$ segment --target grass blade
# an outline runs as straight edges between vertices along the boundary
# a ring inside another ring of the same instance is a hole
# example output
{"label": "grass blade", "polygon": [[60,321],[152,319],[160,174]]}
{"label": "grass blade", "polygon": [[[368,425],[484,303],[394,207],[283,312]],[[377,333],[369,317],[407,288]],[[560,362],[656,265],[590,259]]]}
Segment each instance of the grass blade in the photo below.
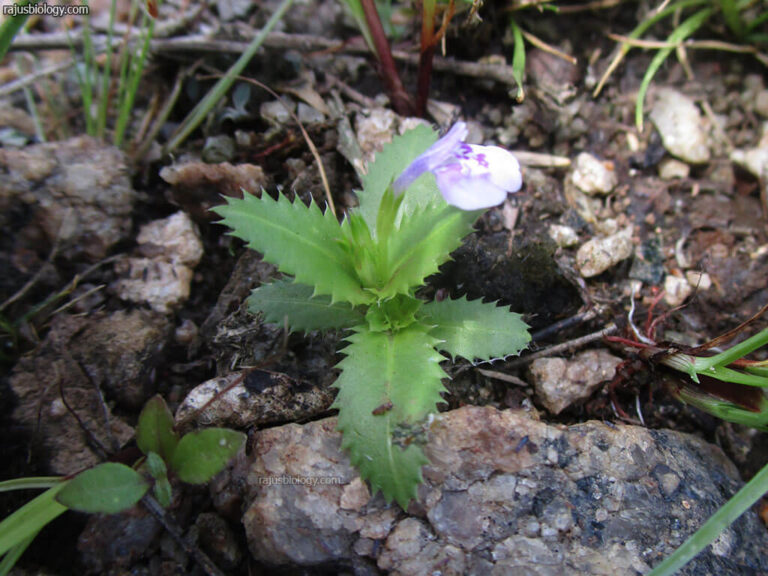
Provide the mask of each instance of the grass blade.
{"label": "grass blade", "polygon": [[260,47],[267,35],[282,17],[291,5],[294,0],[283,0],[278,9],[270,18],[263,28],[256,36],[246,50],[227,72],[211,89],[189,114],[164,149],[164,155],[173,151],[202,123],[211,110],[227,92],[237,78],[248,64]]}
{"label": "grass blade", "polygon": [[[647,91],[653,78],[671,52],[674,48],[673,47],[660,49],[656,54],[650,64],[643,79],[637,96],[636,103],[635,119],[638,130],[642,132],[643,128],[643,107]],[[713,9],[707,8],[699,11],[681,23],[679,27],[672,32],[666,41],[671,44],[678,44],[694,33],[698,28],[706,22],[713,13]]]}

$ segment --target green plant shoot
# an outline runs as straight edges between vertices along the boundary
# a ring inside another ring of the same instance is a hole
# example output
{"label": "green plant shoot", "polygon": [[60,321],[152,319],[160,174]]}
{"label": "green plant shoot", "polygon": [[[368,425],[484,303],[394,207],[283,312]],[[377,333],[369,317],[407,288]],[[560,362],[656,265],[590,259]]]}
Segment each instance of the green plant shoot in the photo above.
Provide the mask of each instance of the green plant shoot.
{"label": "green plant shoot", "polygon": [[151,488],[159,503],[166,508],[173,501],[169,474],[183,482],[195,484],[206,483],[223,469],[245,443],[244,433],[227,429],[213,428],[189,433],[180,438],[173,428],[173,417],[161,396],[155,396],[147,402],[140,415],[136,432],[137,444],[145,456],[132,467],[114,462],[106,462],[84,471],[71,478],[24,478],[0,482],[0,491],[40,488],[49,488],[0,522],[0,576],[7,574],[41,529],[68,509],[89,513],[115,514],[133,507]]}
{"label": "green plant shoot", "polygon": [[513,155],[500,148],[464,144],[467,130],[461,122],[439,141],[432,130],[423,126],[394,139],[377,157],[362,180],[358,207],[350,210],[341,224],[327,211],[279,196],[276,201],[262,191],[261,198],[245,192],[242,199],[227,198],[227,204],[214,209],[237,236],[290,277],[256,288],[249,299],[250,310],[262,313],[265,321],[288,325],[293,330],[348,329],[336,387],[339,391],[334,406],[339,410],[338,423],[349,458],[372,488],[405,509],[416,494],[427,459],[418,442],[402,440],[419,435],[442,399],[444,373],[439,352],[482,361],[519,353],[531,340],[522,317],[492,303],[462,299],[425,302],[416,296],[416,292],[460,244],[483,209],[502,203],[508,194],[522,187],[519,165]]}

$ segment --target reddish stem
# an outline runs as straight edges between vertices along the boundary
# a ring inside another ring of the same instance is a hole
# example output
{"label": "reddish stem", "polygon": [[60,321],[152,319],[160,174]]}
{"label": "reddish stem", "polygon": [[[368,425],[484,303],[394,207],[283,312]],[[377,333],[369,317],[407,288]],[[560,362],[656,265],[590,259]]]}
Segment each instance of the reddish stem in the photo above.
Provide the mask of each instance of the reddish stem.
{"label": "reddish stem", "polygon": [[435,0],[424,0],[422,12],[421,42],[417,89],[416,114],[423,117],[425,115],[430,86],[434,55],[437,42],[434,33],[435,4]]}
{"label": "reddish stem", "polygon": [[380,66],[379,74],[383,81],[393,107],[398,114],[405,116],[413,115],[414,107],[411,99],[406,91],[395,66],[390,47],[373,0],[360,0],[368,27],[374,44]]}

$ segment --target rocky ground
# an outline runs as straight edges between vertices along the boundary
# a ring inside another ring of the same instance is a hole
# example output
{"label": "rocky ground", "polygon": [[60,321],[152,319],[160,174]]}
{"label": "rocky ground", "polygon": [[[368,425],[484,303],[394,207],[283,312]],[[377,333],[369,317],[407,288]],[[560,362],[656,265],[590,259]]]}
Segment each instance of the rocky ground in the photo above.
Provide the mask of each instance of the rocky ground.
{"label": "rocky ground", "polygon": [[[249,432],[247,450],[207,488],[181,488],[168,514],[192,547],[206,552],[225,574],[379,574],[643,574],[669,554],[768,460],[765,434],[715,419],[669,398],[659,373],[644,367],[619,383],[614,405],[605,386],[630,351],[605,343],[603,334],[627,335],[629,309],[636,306],[639,326],[661,289],[665,293],[652,315],[668,314],[660,325],[658,339],[696,345],[740,324],[768,302],[768,89],[762,65],[745,55],[689,50],[690,79],[672,58],[650,88],[643,132],[634,127],[634,97],[652,55],[635,50],[617,70],[597,99],[591,95],[615,45],[603,33],[630,31],[643,7],[634,4],[564,15],[524,14],[521,25],[578,60],[575,64],[536,48],[528,49],[526,99],[517,103],[508,65],[511,51],[504,3],[485,3],[482,24],[449,30],[446,59],[436,65],[429,121],[443,129],[461,117],[470,125],[470,142],[502,145],[520,154],[525,188],[479,220],[476,231],[424,291],[496,300],[525,315],[535,337],[523,357],[478,366],[445,360],[450,396],[429,434],[427,480],[407,512],[369,493],[341,450],[331,406],[339,334],[290,334],[249,314],[244,302],[250,291],[277,272],[218,226],[208,209],[242,188],[284,193],[325,204],[325,192],[313,157],[285,106],[255,87],[239,86],[173,157],[161,157],[160,146],[213,81],[200,72],[186,80],[176,110],[143,156],[132,144],[124,152],[83,135],[76,85],[68,71],[60,72],[61,89],[45,97],[44,79],[32,85],[51,141],[39,143],[21,91],[5,93],[0,116],[0,318],[3,478],[76,472],[101,460],[100,447],[114,453],[131,446],[138,410],[157,392],[174,408],[178,429],[222,425]],[[357,174],[387,140],[418,122],[392,113],[342,3],[297,2],[247,71],[282,94],[317,146],[338,210],[356,205]],[[64,515],[41,534],[19,564],[18,574],[200,574],[201,569],[151,515],[140,508],[113,517]],[[154,52],[135,110],[136,130],[147,110],[168,95],[172,78],[197,58],[222,71],[232,62],[227,54],[178,50],[173,40],[202,33],[219,40],[247,41],[276,3],[222,2],[205,7],[165,4],[160,22],[178,25]],[[686,574],[765,574],[768,534],[756,511],[750,511],[684,570]],[[407,85],[415,84],[414,31],[406,25],[394,46]],[[72,58],[66,51],[34,51],[45,65]],[[6,515],[25,499],[4,493],[0,507]],[[34,33],[55,36],[59,22],[42,21]],[[10,84],[23,69],[6,62],[3,78]],[[277,478],[325,478],[324,483],[266,481]]]}

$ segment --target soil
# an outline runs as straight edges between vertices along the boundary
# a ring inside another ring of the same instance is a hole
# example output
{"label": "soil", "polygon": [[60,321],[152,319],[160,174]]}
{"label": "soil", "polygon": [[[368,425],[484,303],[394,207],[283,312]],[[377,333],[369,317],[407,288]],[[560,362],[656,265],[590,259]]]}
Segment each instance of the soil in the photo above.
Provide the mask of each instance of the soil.
{"label": "soil", "polygon": [[[174,411],[190,391],[203,382],[253,366],[324,391],[334,379],[339,334],[285,334],[281,328],[261,323],[242,304],[250,290],[276,273],[217,225],[207,208],[245,185],[325,204],[325,192],[313,158],[299,130],[268,93],[251,86],[225,98],[205,124],[170,157],[159,153],[168,136],[214,82],[203,69],[226,70],[232,55],[190,51],[155,53],[146,71],[137,97],[131,129],[136,133],[149,109],[156,111],[170,94],[172,80],[198,58],[204,63],[182,83],[181,97],[144,157],[130,144],[123,158],[109,156],[112,167],[123,161],[136,198],[122,190],[115,230],[104,230],[89,220],[89,234],[72,233],[63,243],[49,220],[52,202],[61,223],[67,210],[91,210],[87,201],[43,192],[60,184],[32,175],[19,185],[14,141],[35,158],[36,137],[20,91],[5,97],[15,113],[0,119],[1,235],[0,321],[2,479],[76,471],[99,460],[88,434],[115,450],[126,449],[142,403],[159,392]],[[653,54],[633,49],[596,99],[590,94],[616,46],[604,33],[629,33],[646,7],[624,2],[618,6],[559,15],[520,11],[519,25],[578,61],[575,65],[529,45],[525,101],[517,102],[512,85],[435,66],[430,97],[436,101],[428,120],[445,128],[458,117],[468,122],[475,140],[572,160],[585,151],[600,160],[617,179],[608,194],[583,194],[574,183],[574,167],[550,168],[524,161],[524,189],[481,217],[474,233],[422,292],[428,299],[439,293],[498,301],[523,314],[533,330],[533,352],[615,325],[626,336],[631,299],[636,300],[638,324],[666,286],[668,295],[650,313],[663,317],[657,339],[693,345],[711,339],[753,316],[768,300],[768,208],[763,181],[730,159],[734,150],[757,149],[767,114],[765,68],[749,55],[688,50],[691,79],[672,56],[653,82],[646,109],[653,108],[660,87],[670,87],[695,101],[711,155],[704,163],[679,165],[682,177],[670,178],[663,169],[673,158],[647,113],[642,133],[634,125],[635,95]],[[382,85],[352,23],[336,2],[298,2],[278,28],[287,35],[314,34],[338,45],[335,51],[264,46],[246,73],[291,99],[322,159],[338,211],[354,206],[357,177],[343,138],[352,122],[366,152],[363,135],[386,106]],[[68,513],[43,531],[19,563],[19,574],[131,573],[142,574],[201,574],[142,512],[112,519],[108,534],[152,533],[135,554],[105,546],[85,517]],[[722,447],[747,480],[768,461],[766,434],[723,422],[671,399],[656,373],[644,368],[619,383],[617,406],[647,426],[690,432]],[[202,259],[190,267],[191,289],[163,308],[128,300],[119,290],[122,267],[107,258],[145,258],[145,275],[171,258],[137,240],[143,226],[181,211],[190,216],[203,247]],[[469,404],[509,408],[532,405],[546,422],[567,424],[621,419],[605,387],[554,416],[536,395],[526,364],[510,359],[485,367],[520,379],[522,386],[511,386],[462,361],[444,366],[451,376],[447,409]],[[207,490],[180,490],[175,515],[179,525],[232,574],[262,573],[267,569],[224,549],[244,549],[244,533],[236,515],[225,519],[231,533],[223,544],[206,542],[220,516],[197,517],[214,509]],[[216,39],[249,40],[276,4],[197,8],[181,0],[162,5],[158,26],[195,12],[195,18],[181,19],[172,39],[216,29]],[[446,35],[448,56],[469,63],[512,61],[507,6],[497,2],[482,6],[482,22],[467,27],[459,15]],[[84,134],[82,105],[71,73],[53,75],[56,85],[37,79],[32,91],[47,137],[53,141]],[[630,228],[632,255],[587,278],[576,254],[583,245]],[[288,408],[260,426],[318,419],[329,415],[330,395],[323,391],[307,410]],[[110,425],[83,431],[56,401],[64,393],[93,425],[108,412]],[[394,49],[417,55],[418,27],[411,20],[396,29]],[[71,58],[68,51],[33,50],[41,67]],[[578,237],[573,246],[553,239],[552,225],[568,226]],[[0,515],[5,516],[26,500],[13,492],[0,498]],[[42,18],[30,34],[57,34],[62,23]],[[8,82],[28,68],[9,58],[0,71]],[[407,88],[416,85],[416,66],[397,61]],[[194,168],[172,178],[161,170],[189,164]],[[669,294],[672,286],[686,288],[682,301]],[[612,353],[631,358],[626,349],[613,346]],[[610,347],[596,338],[587,347]],[[91,18],[103,15],[94,2]]]}

